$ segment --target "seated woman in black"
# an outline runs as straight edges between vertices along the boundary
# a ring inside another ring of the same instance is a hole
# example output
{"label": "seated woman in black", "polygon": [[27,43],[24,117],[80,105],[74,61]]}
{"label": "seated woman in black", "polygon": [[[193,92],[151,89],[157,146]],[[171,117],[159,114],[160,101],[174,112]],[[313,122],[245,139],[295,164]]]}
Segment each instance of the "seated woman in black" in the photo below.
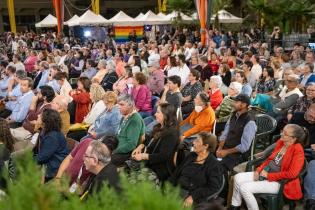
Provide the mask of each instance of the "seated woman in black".
{"label": "seated woman in black", "polygon": [[222,170],[219,162],[214,155],[215,150],[217,145],[217,139],[215,135],[203,132],[198,134],[198,138],[193,142],[193,152],[190,153],[176,169],[172,177],[171,181],[172,183],[181,187],[181,194],[185,200],[184,203],[185,206],[189,206],[197,204],[205,201],[210,196],[219,191],[223,181]]}
{"label": "seated woman in black", "polygon": [[152,138],[139,145],[132,153],[132,158],[138,161],[146,160],[146,166],[154,171],[157,175],[158,179],[162,182],[168,179],[172,170],[174,169],[173,158],[179,142],[179,131],[175,108],[173,105],[166,103],[161,103],[158,108],[155,116],[158,123],[154,128],[152,134]]}
{"label": "seated woman in black", "polygon": [[[11,134],[10,129],[8,122],[4,119],[0,117],[0,192],[6,188],[7,187],[7,183],[4,174],[6,174],[5,171],[8,171],[9,177],[11,179],[15,178],[15,168],[13,164],[12,165],[11,153],[13,153],[15,140]],[[8,162],[8,165],[6,166],[5,162]]]}

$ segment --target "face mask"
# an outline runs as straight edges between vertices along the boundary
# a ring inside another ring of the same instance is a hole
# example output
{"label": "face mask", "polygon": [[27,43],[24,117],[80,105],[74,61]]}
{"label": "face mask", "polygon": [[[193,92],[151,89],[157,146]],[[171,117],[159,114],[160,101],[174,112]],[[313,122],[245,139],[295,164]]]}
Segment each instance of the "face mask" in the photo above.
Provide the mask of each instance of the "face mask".
{"label": "face mask", "polygon": [[201,106],[195,106],[195,111],[198,113],[202,111],[203,109],[203,107]]}

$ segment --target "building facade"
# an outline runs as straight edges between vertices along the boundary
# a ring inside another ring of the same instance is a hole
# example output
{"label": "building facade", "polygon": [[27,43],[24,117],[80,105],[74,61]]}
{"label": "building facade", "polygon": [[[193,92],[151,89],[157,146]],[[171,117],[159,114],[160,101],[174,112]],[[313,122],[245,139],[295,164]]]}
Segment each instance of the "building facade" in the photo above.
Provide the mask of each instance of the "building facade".
{"label": "building facade", "polygon": [[[16,19],[17,31],[35,30],[35,23],[41,20],[49,14],[54,14],[53,4],[51,0],[14,0],[15,12]],[[100,0],[100,13],[107,19],[112,17],[121,10],[125,12],[129,15],[133,17],[137,15],[141,12],[146,12],[149,10],[156,11],[157,7],[157,0]],[[90,8],[91,2],[90,0],[64,0],[65,4],[65,20],[67,20],[71,17],[76,14],[80,16],[89,8]],[[6,0],[0,0],[0,32],[9,31],[10,29],[8,13],[6,2]]]}

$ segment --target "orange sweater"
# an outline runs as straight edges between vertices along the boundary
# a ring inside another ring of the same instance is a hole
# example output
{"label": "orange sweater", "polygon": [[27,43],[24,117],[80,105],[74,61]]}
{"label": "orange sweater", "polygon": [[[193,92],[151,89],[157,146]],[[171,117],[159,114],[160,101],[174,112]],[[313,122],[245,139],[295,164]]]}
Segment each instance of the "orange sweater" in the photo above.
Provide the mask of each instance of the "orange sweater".
{"label": "orange sweater", "polygon": [[209,106],[205,108],[205,109],[198,113],[194,110],[187,118],[180,123],[181,126],[185,124],[189,124],[193,126],[192,128],[186,131],[183,135],[186,137],[196,134],[203,131],[208,132],[209,132],[212,130],[215,119],[215,115],[214,111],[210,105]]}

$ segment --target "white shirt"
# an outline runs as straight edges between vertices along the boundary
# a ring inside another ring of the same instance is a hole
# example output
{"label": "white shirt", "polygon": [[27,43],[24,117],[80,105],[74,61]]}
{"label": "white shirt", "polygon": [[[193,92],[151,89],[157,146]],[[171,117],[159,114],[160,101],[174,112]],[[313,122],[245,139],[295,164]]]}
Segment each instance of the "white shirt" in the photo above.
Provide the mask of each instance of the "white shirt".
{"label": "white shirt", "polygon": [[260,64],[254,64],[252,67],[251,71],[254,75],[256,80],[260,80],[259,79],[262,73],[262,66],[261,68]]}
{"label": "white shirt", "polygon": [[106,107],[103,101],[104,100],[101,100],[96,103],[94,103],[92,107],[90,112],[88,114],[84,119],[83,122],[87,124],[94,124],[95,121],[98,116],[103,112],[104,112],[104,111]]}
{"label": "white shirt", "polygon": [[15,64],[12,62],[8,65],[14,66],[16,68],[16,72],[17,70],[21,70],[25,71],[25,67],[23,63],[21,62],[19,62]]}
{"label": "white shirt", "polygon": [[73,99],[69,94],[72,89],[72,88],[68,81],[66,80],[65,80],[63,85],[61,86],[60,91],[60,95],[64,96],[68,99],[68,103],[72,102]]}
{"label": "white shirt", "polygon": [[181,79],[181,85],[184,86],[188,81],[188,77],[190,73],[190,71],[189,67],[185,64],[182,68],[180,67],[172,67],[168,72],[168,77],[171,76],[176,75],[180,77]]}

